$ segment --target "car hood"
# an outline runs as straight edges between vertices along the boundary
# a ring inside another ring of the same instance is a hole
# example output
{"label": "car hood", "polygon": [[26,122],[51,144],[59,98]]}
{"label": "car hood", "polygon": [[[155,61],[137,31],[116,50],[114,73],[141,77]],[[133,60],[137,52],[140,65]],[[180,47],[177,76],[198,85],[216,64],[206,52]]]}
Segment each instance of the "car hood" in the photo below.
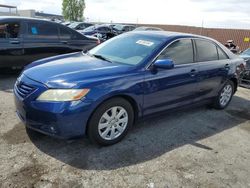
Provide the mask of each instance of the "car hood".
{"label": "car hood", "polygon": [[50,88],[76,88],[81,84],[100,80],[104,80],[110,78],[120,77],[133,68],[133,66],[125,65],[124,64],[112,63],[98,59],[94,57],[89,56],[81,52],[70,54],[44,59],[33,63],[26,68],[23,73],[25,75],[31,79],[46,85]]}

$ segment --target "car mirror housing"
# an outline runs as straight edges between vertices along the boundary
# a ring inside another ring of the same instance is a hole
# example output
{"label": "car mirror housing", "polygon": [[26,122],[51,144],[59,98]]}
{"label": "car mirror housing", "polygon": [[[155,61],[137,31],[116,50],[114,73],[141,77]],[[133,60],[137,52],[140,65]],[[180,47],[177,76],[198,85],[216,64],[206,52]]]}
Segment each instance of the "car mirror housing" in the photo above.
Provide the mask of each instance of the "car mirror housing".
{"label": "car mirror housing", "polygon": [[154,63],[154,67],[164,69],[170,69],[174,68],[174,63],[172,59],[160,59],[156,60],[156,62]]}

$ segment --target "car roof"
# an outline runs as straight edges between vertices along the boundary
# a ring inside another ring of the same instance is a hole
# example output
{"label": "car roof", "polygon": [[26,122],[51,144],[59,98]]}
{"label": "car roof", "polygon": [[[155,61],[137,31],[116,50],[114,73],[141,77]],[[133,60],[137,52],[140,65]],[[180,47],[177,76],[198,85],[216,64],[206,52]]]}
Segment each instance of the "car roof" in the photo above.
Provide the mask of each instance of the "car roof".
{"label": "car roof", "polygon": [[0,21],[41,21],[53,23],[57,23],[49,20],[36,18],[23,17],[15,16],[14,16],[0,16]]}
{"label": "car roof", "polygon": [[213,39],[203,36],[193,34],[177,32],[165,31],[132,31],[129,33],[141,34],[147,36],[152,36],[162,38],[162,37],[165,38],[171,38],[169,37],[173,38],[184,37],[197,38],[201,38],[206,39],[213,40]]}

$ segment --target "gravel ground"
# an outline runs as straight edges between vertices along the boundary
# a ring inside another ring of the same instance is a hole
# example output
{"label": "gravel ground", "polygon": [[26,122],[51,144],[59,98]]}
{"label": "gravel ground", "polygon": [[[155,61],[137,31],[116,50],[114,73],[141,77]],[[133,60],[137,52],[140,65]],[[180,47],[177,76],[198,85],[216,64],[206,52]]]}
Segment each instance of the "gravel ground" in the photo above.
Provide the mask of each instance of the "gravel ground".
{"label": "gravel ground", "polygon": [[205,107],[192,108],[152,118],[142,123],[137,124],[123,141],[113,146],[107,147],[101,147],[93,145],[86,139],[81,139],[72,141],[58,140],[41,134],[27,133],[25,128],[16,117],[12,89],[17,75],[1,76],[0,83],[0,187],[75,187],[164,187],[168,188],[177,187],[250,187],[250,100],[250,90],[239,88],[230,105],[225,111],[219,111]]}

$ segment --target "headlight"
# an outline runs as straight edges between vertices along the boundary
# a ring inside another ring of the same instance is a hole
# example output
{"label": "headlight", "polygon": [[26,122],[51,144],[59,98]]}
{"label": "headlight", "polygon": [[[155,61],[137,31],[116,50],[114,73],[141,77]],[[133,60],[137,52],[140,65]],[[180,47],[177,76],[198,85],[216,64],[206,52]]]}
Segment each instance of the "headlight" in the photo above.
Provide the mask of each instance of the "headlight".
{"label": "headlight", "polygon": [[41,94],[37,99],[39,101],[76,101],[82,99],[85,95],[86,97],[87,93],[91,90],[87,89],[49,89]]}

